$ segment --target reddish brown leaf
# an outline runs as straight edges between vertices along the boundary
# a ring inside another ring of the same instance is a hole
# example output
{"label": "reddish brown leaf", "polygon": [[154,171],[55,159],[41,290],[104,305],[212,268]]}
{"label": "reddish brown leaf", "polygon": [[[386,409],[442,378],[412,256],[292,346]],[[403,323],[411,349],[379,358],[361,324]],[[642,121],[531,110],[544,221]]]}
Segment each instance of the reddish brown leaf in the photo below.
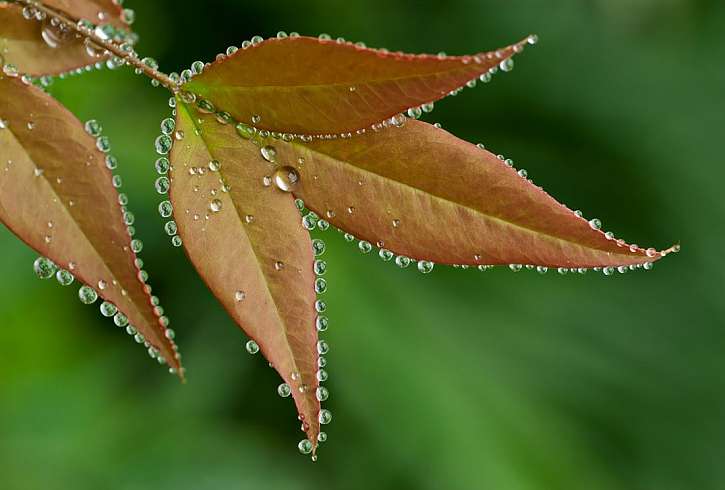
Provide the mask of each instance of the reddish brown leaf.
{"label": "reddish brown leaf", "polygon": [[94,24],[110,24],[119,28],[128,28],[127,24],[123,21],[121,3],[113,0],[42,0],[44,5],[64,14],[74,20],[87,20]]}
{"label": "reddish brown leaf", "polygon": [[321,406],[316,397],[318,362],[313,261],[312,244],[308,233],[302,228],[300,216],[291,194],[264,185],[264,178],[273,171],[260,155],[260,149],[237,135],[233,126],[219,124],[213,115],[192,113],[179,99],[176,129],[184,134],[183,139],[175,141],[171,154],[171,199],[180,236],[190,259],[205,282],[236,322],[259,346],[262,352],[291,388],[298,412],[304,419],[309,440],[316,446],[319,429],[318,414]]}
{"label": "reddish brown leaf", "polygon": [[446,264],[518,264],[573,268],[614,267],[652,262],[667,254],[633,247],[606,237],[604,232],[594,229],[589,222],[555,200],[494,155],[427,123],[411,120],[403,127],[374,132],[344,140],[320,141],[304,144],[273,141],[280,165],[296,165],[300,180],[293,193],[303,199],[307,207],[336,226],[361,239],[410,258]]}
{"label": "reddish brown leaf", "polygon": [[[25,19],[22,15],[22,6],[18,4],[0,3],[0,65],[7,63],[15,65],[19,72],[33,76],[58,74],[101,61],[102,49],[87,48],[82,39],[73,32],[63,32],[59,28],[52,26],[49,19],[41,21]],[[52,0],[44,2],[46,6],[51,7],[74,20],[85,19],[97,24],[109,24],[119,27],[126,27],[121,18],[121,8],[110,0]],[[103,13],[103,20],[99,19],[99,13]]]}
{"label": "reddish brown leaf", "polygon": [[106,155],[97,149],[95,139],[85,132],[83,125],[59,103],[37,88],[23,84],[19,79],[0,77],[0,146],[2,157],[0,161],[0,220],[25,243],[63,268],[71,271],[76,278],[95,289],[103,299],[115,304],[137,330],[164,358],[171,367],[182,373],[173,342],[166,337],[166,331],[156,314],[145,286],[139,279],[130,237],[124,222],[118,195],[112,183],[112,173],[106,168]]}
{"label": "reddish brown leaf", "polygon": [[454,57],[426,55],[411,55],[364,48],[352,44],[306,37],[271,39],[238,51],[227,58],[214,63],[201,74],[184,85],[185,89],[209,100],[217,107],[229,112],[238,120],[264,130],[306,135],[341,134],[368,128],[409,109],[438,100],[503,63],[522,50],[527,40],[497,51],[470,56]]}

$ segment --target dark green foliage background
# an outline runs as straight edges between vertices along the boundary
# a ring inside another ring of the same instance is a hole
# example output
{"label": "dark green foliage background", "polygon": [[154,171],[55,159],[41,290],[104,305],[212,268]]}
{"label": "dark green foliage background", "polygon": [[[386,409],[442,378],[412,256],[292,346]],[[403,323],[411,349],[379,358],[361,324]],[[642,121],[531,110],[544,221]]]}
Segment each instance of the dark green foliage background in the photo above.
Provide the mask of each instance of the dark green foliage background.
{"label": "dark green foliage background", "polygon": [[725,488],[724,300],[722,131],[725,126],[724,2],[673,0],[458,1],[448,2],[381,0],[278,2],[127,0],[138,13],[139,52],[157,57],[165,71],[179,70],[256,34],[271,36],[281,29],[315,35],[322,32],[398,51],[464,53],[499,47],[536,31],[542,42],[517,58],[514,72],[497,76],[492,83],[441,102],[427,119],[510,157],[558,199],[604,221],[605,228],[641,245],[664,247],[681,240],[683,252],[658,264],[653,272],[607,278],[592,273],[579,277],[496,271],[484,273],[438,268],[428,277],[362,255],[333,232],[328,232],[331,400],[334,422],[316,465],[298,454],[295,446],[300,437],[292,402],[276,396],[277,377],[260,356],[251,358],[243,350],[243,337],[193,272],[182,251],[171,247],[155,209],[160,197],[153,191],[153,142],[160,120],[169,113],[166,94],[129,70],[105,71],[56,82],[51,90],[82,119],[99,118],[111,140],[145,247],[142,255],[182,346],[190,382],[184,387],[150,361],[144,351],[97,312],[77,302],[76,289],[36,280],[31,267],[35,255],[4,229],[0,232],[0,487],[4,489],[288,489],[707,490]]}

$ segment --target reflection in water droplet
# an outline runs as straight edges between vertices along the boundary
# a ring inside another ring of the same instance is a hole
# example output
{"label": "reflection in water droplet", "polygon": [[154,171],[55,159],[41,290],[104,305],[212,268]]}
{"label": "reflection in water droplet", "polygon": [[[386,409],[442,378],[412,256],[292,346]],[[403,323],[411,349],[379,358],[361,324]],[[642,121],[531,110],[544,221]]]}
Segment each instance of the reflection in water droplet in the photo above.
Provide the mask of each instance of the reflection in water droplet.
{"label": "reflection in water droplet", "polygon": [[259,348],[258,344],[254,341],[250,340],[246,343],[245,347],[249,354],[255,354],[259,352]]}
{"label": "reflection in water droplet", "polygon": [[277,151],[273,146],[268,145],[261,148],[260,152],[262,156],[267,162],[274,163],[276,162]]}
{"label": "reflection in water droplet", "polygon": [[217,199],[213,199],[215,200],[212,200],[209,206],[210,210],[215,213],[221,211],[223,205],[221,200]]}
{"label": "reflection in water droplet", "polygon": [[291,192],[299,181],[299,175],[293,167],[287,166],[279,168],[274,172],[273,177],[275,183],[278,189],[284,192]]}

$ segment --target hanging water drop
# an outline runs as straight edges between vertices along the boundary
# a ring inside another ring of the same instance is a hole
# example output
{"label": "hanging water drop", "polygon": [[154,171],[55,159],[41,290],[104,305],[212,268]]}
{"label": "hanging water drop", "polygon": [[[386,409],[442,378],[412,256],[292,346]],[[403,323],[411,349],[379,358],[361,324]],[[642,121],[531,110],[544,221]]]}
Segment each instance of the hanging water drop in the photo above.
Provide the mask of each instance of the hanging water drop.
{"label": "hanging water drop", "polygon": [[249,340],[245,345],[245,347],[248,353],[253,355],[258,353],[259,352],[259,348],[258,344],[254,341],[253,340]]}
{"label": "hanging water drop", "polygon": [[39,257],[34,263],[33,267],[36,274],[39,278],[44,279],[48,279],[53,276],[57,270],[57,267],[51,260],[44,257]]}
{"label": "hanging water drop", "polygon": [[94,289],[84,284],[79,290],[78,295],[81,302],[87,305],[93,304],[98,298],[98,295]]}

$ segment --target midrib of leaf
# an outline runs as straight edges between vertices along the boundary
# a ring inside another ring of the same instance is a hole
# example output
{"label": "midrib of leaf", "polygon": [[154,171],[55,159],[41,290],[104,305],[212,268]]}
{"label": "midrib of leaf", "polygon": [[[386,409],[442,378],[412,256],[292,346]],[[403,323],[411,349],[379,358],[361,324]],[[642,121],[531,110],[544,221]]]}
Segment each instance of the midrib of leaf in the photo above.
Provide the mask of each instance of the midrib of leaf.
{"label": "midrib of leaf", "polygon": [[[283,84],[279,85],[267,84],[256,84],[248,85],[224,83],[211,84],[200,81],[194,82],[193,80],[186,85],[191,88],[195,87],[216,88],[220,87],[232,90],[267,90],[296,89],[305,88],[316,89],[334,87],[348,87],[351,85],[374,85],[384,83],[398,83],[403,81],[424,79],[438,76],[467,71],[466,68],[470,66],[483,66],[487,64],[483,63],[480,65],[463,65],[463,67],[429,72],[425,74],[418,74],[411,76],[405,76],[365,79],[361,81],[352,80],[343,82],[339,82],[311,84]],[[475,74],[479,70],[470,70]],[[500,61],[507,59],[503,57]]]}
{"label": "midrib of leaf", "polygon": [[[94,241],[90,239],[82,225],[76,220],[74,215],[64,200],[57,192],[55,187],[46,176],[44,170],[40,176],[52,192],[63,211],[69,218],[84,239],[90,246],[97,258],[109,275],[111,280],[118,284],[122,284],[96,247]],[[36,168],[41,168],[33,157],[26,149],[17,136],[12,130],[12,124],[6,129],[12,136],[13,140],[26,156],[28,160],[34,164]],[[141,319],[148,320],[145,314],[137,307],[135,301],[129,300],[128,302]],[[159,347],[165,347],[163,341],[159,342]],[[103,297],[102,291],[98,294]],[[89,285],[95,289],[95,285]],[[152,332],[158,336],[156,331]],[[148,325],[153,328],[153,324]]]}
{"label": "midrib of leaf", "polygon": [[[524,231],[535,236],[543,236],[565,244],[572,244],[581,248],[623,257],[640,257],[636,254],[616,253],[599,248],[586,245],[521,225],[498,216],[485,213],[480,210],[465,204],[459,203],[448,198],[414,187],[407,183],[392,179],[386,176],[368,169],[360,167],[348,162],[340,160],[326,153],[315,149],[311,146],[305,146],[298,143],[292,142],[291,145],[298,148],[303,148],[317,155],[321,155],[336,163],[353,169],[369,175],[373,175],[386,181],[403,186],[417,193],[432,197],[447,204],[467,209],[481,216],[485,219],[501,223],[506,226]],[[358,155],[364,155],[366,151],[360,151]],[[388,131],[395,130],[394,128],[387,128]],[[642,257],[643,261],[646,261],[646,257]],[[599,231],[591,230],[594,232],[600,233]],[[545,194],[547,194],[543,191],[538,191]],[[578,219],[582,219],[575,216]]]}
{"label": "midrib of leaf", "polygon": [[[274,307],[275,314],[279,324],[284,334],[285,344],[295,372],[300,372],[296,362],[296,358],[289,343],[289,337],[286,323],[283,319],[278,308],[277,302],[274,297],[268,284],[267,277],[260,264],[261,262],[253,241],[249,236],[242,225],[243,219],[238,208],[236,200],[229,196],[233,204],[235,213],[242,229],[247,238],[255,258],[259,273],[263,280],[266,292]],[[177,97],[177,107],[182,106],[186,115],[187,119],[191,120],[192,124],[197,131],[199,137],[202,141],[209,155],[214,159],[215,154],[204,136],[204,132],[203,128],[199,126],[186,104]],[[307,404],[307,397],[303,396],[304,403]],[[223,173],[223,166],[219,173]]]}

